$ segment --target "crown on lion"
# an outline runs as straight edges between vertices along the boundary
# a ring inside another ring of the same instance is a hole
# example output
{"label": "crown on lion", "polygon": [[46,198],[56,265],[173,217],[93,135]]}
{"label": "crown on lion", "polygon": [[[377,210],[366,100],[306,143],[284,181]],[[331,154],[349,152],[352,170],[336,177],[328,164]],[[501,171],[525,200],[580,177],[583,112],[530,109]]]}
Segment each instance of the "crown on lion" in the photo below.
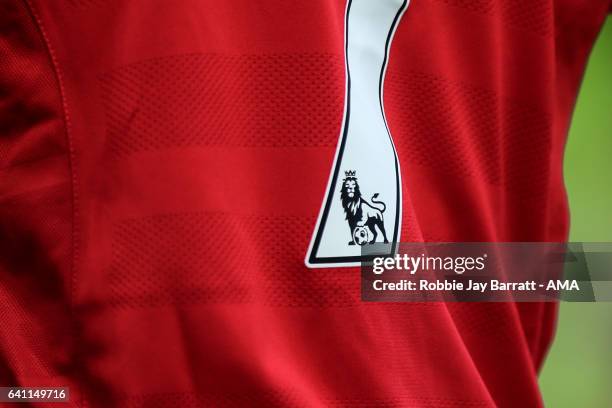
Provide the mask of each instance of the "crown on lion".
{"label": "crown on lion", "polygon": [[349,171],[345,171],[345,176],[348,177],[355,177],[356,175],[356,171],[352,170],[347,170]]}

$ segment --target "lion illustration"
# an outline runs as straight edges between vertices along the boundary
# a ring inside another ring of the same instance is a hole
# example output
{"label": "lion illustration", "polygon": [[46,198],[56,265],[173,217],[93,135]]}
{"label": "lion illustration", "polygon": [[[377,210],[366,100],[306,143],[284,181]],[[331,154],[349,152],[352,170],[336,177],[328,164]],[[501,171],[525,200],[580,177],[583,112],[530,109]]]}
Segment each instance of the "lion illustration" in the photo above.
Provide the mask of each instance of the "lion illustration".
{"label": "lion illustration", "polygon": [[362,196],[360,190],[356,175],[356,171],[345,171],[345,176],[340,193],[341,202],[346,215],[351,235],[351,241],[347,244],[352,245],[364,245],[367,243],[371,244],[375,242],[378,236],[377,228],[382,235],[385,243],[389,242],[386,235],[383,216],[386,206],[384,202],[376,200],[378,197],[378,193],[374,194],[371,199],[372,204],[367,202]]}

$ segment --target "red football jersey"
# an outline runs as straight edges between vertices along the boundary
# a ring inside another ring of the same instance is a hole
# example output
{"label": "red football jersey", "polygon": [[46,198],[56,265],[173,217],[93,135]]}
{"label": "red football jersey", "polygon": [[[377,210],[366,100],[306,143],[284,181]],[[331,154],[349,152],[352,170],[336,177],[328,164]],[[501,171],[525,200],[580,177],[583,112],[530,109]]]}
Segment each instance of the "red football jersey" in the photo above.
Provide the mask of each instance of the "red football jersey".
{"label": "red football jersey", "polygon": [[[355,7],[382,7],[361,14],[350,32],[347,0],[157,0],[4,0],[0,6],[0,386],[69,386],[71,406],[167,407],[284,406],[329,407],[541,407],[537,376],[554,332],[556,304],[362,303],[359,268],[349,265],[357,238],[396,241],[563,241],[567,238],[568,212],[562,174],[562,156],[570,118],[587,56],[611,4],[608,0],[414,0],[410,1],[354,0]],[[377,170],[395,161],[392,187],[369,212],[374,222],[385,209],[386,234],[374,238],[341,220],[335,179],[357,175],[369,197],[375,190],[358,164]],[[373,153],[350,156],[354,167],[337,166],[343,151],[343,126],[370,115],[388,135],[390,161],[377,159],[379,144],[366,145]],[[340,246],[322,230],[318,250],[317,231],[323,224],[345,229]],[[348,116],[349,82],[354,96],[352,115]],[[379,91],[380,101],[356,96]],[[356,60],[350,63],[351,41],[357,43]],[[368,55],[370,39],[378,48]]]}

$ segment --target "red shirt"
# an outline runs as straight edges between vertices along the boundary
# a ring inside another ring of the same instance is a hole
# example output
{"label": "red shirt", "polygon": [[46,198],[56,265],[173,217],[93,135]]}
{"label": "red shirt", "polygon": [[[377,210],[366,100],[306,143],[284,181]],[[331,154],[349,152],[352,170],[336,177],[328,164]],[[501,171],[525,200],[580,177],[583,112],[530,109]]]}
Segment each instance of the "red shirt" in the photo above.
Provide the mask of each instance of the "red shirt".
{"label": "red shirt", "polygon": [[[345,0],[234,0],[230,1],[8,0],[0,6],[0,385],[69,386],[73,406],[178,406],[541,407],[536,376],[554,333],[556,304],[393,304],[360,302],[359,268],[308,269],[303,263],[325,192],[341,129],[345,91],[344,38]],[[401,166],[402,241],[563,241],[567,239],[568,211],[562,175],[562,155],[571,114],[587,56],[610,5],[609,0],[412,0],[398,25],[392,45],[383,89],[386,117]]]}

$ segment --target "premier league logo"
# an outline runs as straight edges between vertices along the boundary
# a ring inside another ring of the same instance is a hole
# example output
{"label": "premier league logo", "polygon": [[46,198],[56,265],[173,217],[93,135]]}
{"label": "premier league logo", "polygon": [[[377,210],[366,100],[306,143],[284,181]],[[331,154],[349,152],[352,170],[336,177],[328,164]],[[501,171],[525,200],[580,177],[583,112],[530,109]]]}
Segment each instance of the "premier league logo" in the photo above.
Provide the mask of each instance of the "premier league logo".
{"label": "premier league logo", "polygon": [[356,175],[356,171],[345,171],[345,175],[340,193],[340,197],[342,204],[351,233],[351,241],[347,244],[352,245],[356,244],[362,246],[366,244],[376,243],[379,231],[385,244],[389,242],[385,231],[383,214],[386,209],[386,205],[384,202],[377,200],[379,194],[377,193],[372,196],[371,203],[365,200],[362,196]]}

